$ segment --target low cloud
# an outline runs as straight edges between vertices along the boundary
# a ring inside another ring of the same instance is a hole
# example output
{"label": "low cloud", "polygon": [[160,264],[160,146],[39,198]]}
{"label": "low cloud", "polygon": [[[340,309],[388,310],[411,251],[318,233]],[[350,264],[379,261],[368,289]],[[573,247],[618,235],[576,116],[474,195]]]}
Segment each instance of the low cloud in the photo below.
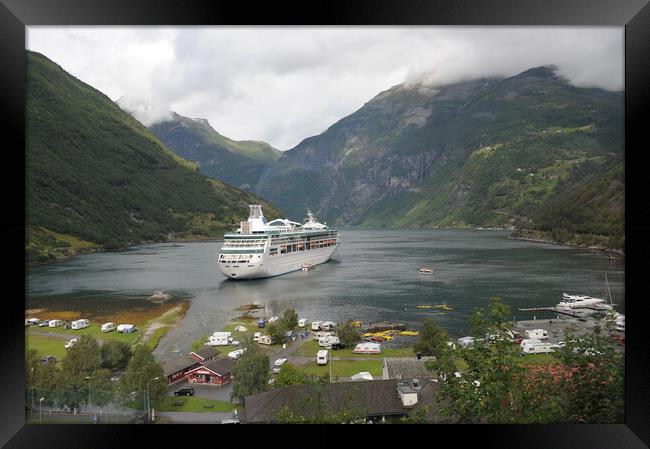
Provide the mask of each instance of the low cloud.
{"label": "low cloud", "polygon": [[512,76],[529,68],[542,65],[557,65],[559,74],[577,86],[621,90],[623,86],[623,27],[545,27],[238,27],[51,27],[29,26],[27,37],[28,48],[43,53],[75,76],[97,88],[129,110],[145,125],[168,119],[170,109],[187,116],[207,118],[217,131],[236,140],[263,140],[282,150],[290,149],[305,138],[322,132],[338,120],[355,111],[378,93],[400,83],[419,83],[434,86],[475,78]]}

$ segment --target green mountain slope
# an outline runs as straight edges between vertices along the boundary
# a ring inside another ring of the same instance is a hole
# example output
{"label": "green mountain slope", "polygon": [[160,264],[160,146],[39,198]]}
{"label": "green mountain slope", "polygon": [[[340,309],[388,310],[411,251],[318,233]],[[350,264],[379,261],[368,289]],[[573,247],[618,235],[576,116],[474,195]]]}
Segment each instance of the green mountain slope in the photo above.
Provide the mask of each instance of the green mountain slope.
{"label": "green mountain slope", "polygon": [[152,133],[100,92],[74,78],[43,55],[27,51],[26,146],[26,214],[27,234],[26,249],[29,261],[47,261],[78,251],[119,247],[134,243],[162,241],[172,238],[208,237],[217,235],[248,215],[247,204],[262,203],[269,218],[279,216],[279,211],[255,196],[199,174],[196,165],[177,156],[160,142]]}
{"label": "green mountain slope", "polygon": [[357,111],[334,124],[321,135],[308,138],[281,156],[277,163],[262,176],[255,189],[291,216],[299,216],[306,205],[322,218],[341,224],[434,227],[441,226],[514,227],[569,234],[595,234],[612,237],[614,247],[622,244],[624,216],[623,93],[594,89],[577,88],[558,76],[552,67],[538,67],[506,79],[479,79],[436,88],[419,85],[399,85],[379,94]]}
{"label": "green mountain slope", "polygon": [[160,140],[182,158],[196,162],[201,172],[211,177],[216,178],[243,189],[250,189],[264,171],[274,164],[280,155],[280,151],[263,142],[251,141],[234,141],[220,134],[212,128],[206,119],[195,119],[182,116],[172,111],[173,120],[154,124],[150,128],[153,133],[157,135]]}

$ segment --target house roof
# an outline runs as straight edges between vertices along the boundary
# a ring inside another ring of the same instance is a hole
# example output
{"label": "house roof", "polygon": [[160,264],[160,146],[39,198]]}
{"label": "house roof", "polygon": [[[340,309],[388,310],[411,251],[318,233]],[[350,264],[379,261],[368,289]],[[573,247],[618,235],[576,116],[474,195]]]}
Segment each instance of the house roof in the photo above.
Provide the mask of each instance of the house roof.
{"label": "house roof", "polygon": [[190,371],[195,371],[199,369],[206,369],[220,376],[223,376],[231,372],[235,365],[236,361],[229,358],[223,359],[217,359],[195,368]]}
{"label": "house roof", "polygon": [[194,354],[200,358],[200,359],[205,360],[205,359],[218,356],[221,352],[219,350],[213,347],[209,346],[205,346],[201,348],[194,351],[190,352],[190,356]]}
{"label": "house roof", "polygon": [[295,385],[276,389],[260,394],[244,397],[244,414],[243,421],[247,423],[267,423],[278,422],[278,413],[286,407],[297,416],[304,417],[307,421],[317,418],[316,411],[321,406],[324,413],[329,415],[341,413],[345,411],[353,413],[361,411],[366,417],[379,416],[399,416],[410,414],[428,405],[427,417],[429,421],[436,422],[437,408],[436,395],[438,383],[430,381],[423,381],[417,404],[411,408],[404,408],[398,394],[396,380],[375,380],[360,382],[346,382],[327,384],[317,384]]}
{"label": "house roof", "polygon": [[170,360],[164,363],[163,369],[165,376],[169,376],[182,370],[186,370],[192,368],[200,363],[196,358],[189,355],[185,355]]}
{"label": "house roof", "polygon": [[384,363],[389,379],[432,379],[437,378],[434,373],[428,370],[425,365],[427,361],[433,360],[435,357],[422,357],[421,359],[404,357],[400,358],[385,358]]}

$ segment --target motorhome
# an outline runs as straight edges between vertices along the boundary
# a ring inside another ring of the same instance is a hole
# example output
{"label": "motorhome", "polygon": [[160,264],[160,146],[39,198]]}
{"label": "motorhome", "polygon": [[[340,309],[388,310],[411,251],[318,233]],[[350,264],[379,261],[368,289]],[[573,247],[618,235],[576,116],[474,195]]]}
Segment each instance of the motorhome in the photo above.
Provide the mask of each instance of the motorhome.
{"label": "motorhome", "polygon": [[538,353],[550,353],[555,351],[553,347],[554,345],[550,343],[546,342],[541,342],[537,343],[532,343],[521,345],[523,353],[527,354]]}
{"label": "motorhome", "polygon": [[304,327],[308,324],[308,320],[306,319],[300,319],[298,322],[298,326],[302,328],[303,327]]}
{"label": "motorhome", "polygon": [[101,328],[101,332],[111,332],[115,330],[116,330],[117,327],[115,323],[109,322],[102,324]]}
{"label": "motorhome", "polygon": [[258,342],[258,343],[268,345],[272,345],[273,343],[271,337],[267,335],[263,335],[259,337]]}
{"label": "motorhome", "polygon": [[324,347],[330,347],[335,344],[340,344],[340,341],[338,336],[325,336],[327,337],[323,337],[319,338],[318,343],[319,341],[319,346]]}
{"label": "motorhome", "polygon": [[136,326],[132,324],[121,324],[117,326],[117,332],[122,333],[131,333],[137,330]]}
{"label": "motorhome", "polygon": [[314,334],[313,339],[317,341],[321,339],[321,338],[333,336],[335,335],[335,333],[331,331],[319,331]]}
{"label": "motorhome", "polygon": [[321,350],[317,352],[316,360],[318,365],[326,365],[328,362],[328,351],[326,350]]}
{"label": "motorhome", "polygon": [[311,324],[311,328],[313,331],[317,331],[321,330],[321,327],[322,321],[313,321]]}
{"label": "motorhome", "polygon": [[61,320],[55,319],[49,321],[48,326],[52,328],[58,327],[63,325],[63,321]]}
{"label": "motorhome", "polygon": [[71,329],[72,329],[76,330],[85,328],[89,326],[89,320],[85,319],[78,319],[80,320],[72,321],[71,324]]}
{"label": "motorhome", "polygon": [[325,331],[329,331],[335,328],[337,324],[331,321],[325,321],[321,323],[320,328]]}
{"label": "motorhome", "polygon": [[539,339],[533,338],[529,339],[524,339],[520,342],[520,346],[522,347],[525,345],[529,345],[542,343],[543,342]]}
{"label": "motorhome", "polygon": [[548,338],[548,331],[547,331],[543,329],[533,329],[531,330],[526,330],[525,332],[526,338],[531,339],[540,339],[540,340]]}

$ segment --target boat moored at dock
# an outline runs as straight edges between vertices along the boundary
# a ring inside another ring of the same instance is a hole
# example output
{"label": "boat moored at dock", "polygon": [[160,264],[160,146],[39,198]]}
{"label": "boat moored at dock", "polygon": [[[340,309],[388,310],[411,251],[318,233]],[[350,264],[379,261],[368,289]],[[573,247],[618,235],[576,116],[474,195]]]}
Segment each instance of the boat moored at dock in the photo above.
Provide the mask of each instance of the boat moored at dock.
{"label": "boat moored at dock", "polygon": [[221,273],[230,279],[250,279],[271,277],[307,268],[306,271],[329,260],[340,243],[337,230],[328,228],[326,224],[318,222],[309,210],[305,223],[299,223],[284,219],[275,219],[268,223],[264,216],[260,205],[250,205],[250,214],[247,221],[242,221],[235,233],[224,234],[224,243],[220,250],[218,264]]}

